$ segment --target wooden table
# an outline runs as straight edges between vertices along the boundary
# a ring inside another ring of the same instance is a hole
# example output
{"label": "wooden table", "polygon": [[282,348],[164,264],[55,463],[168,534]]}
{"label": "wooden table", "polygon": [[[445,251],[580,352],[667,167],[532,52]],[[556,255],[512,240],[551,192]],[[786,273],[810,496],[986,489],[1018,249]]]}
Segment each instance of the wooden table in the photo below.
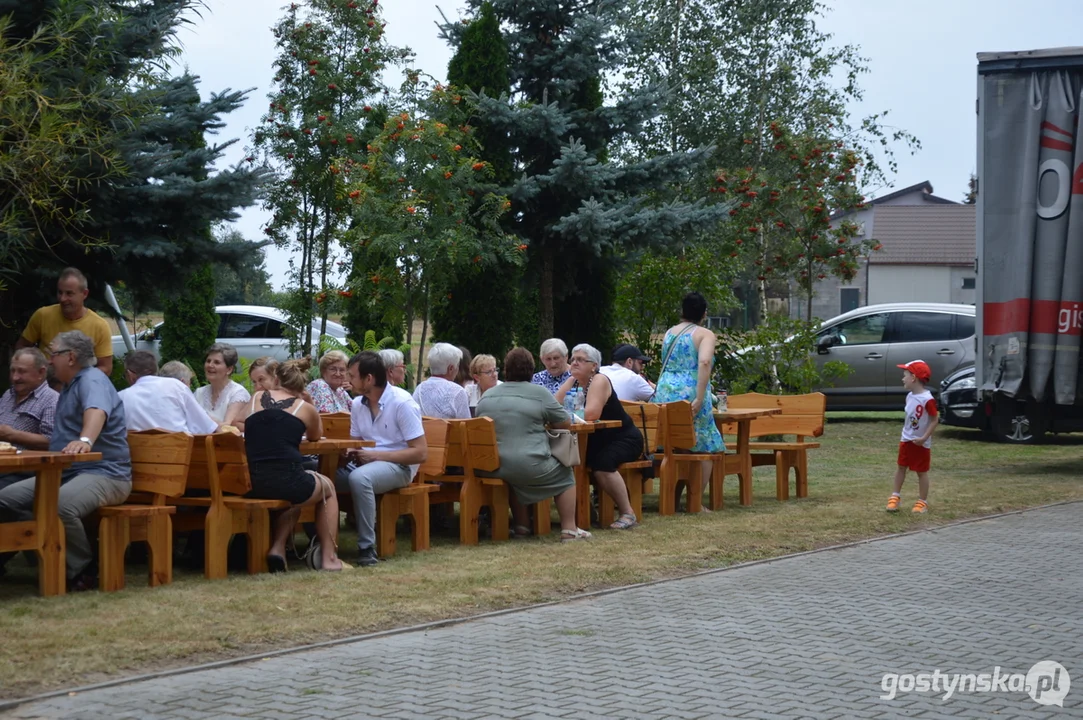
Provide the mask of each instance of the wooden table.
{"label": "wooden table", "polygon": [[72,463],[101,461],[102,453],[67,454],[47,451],[23,451],[16,454],[0,454],[0,473],[33,471],[36,475],[32,520],[16,522],[0,523],[0,552],[36,551],[39,561],[39,591],[44,596],[62,595],[66,593],[65,550],[65,536],[58,512],[59,493],[62,471]]}
{"label": "wooden table", "polygon": [[319,472],[334,481],[337,472],[339,458],[343,450],[366,447],[375,447],[375,442],[370,440],[348,439],[336,439],[324,437],[317,441],[312,441],[305,439],[301,441],[299,448],[302,455],[319,455]]}
{"label": "wooden table", "polygon": [[576,519],[577,527],[585,529],[590,528],[590,477],[586,461],[588,436],[598,430],[618,428],[622,426],[620,420],[601,420],[592,422],[574,422],[569,429],[577,434],[580,457],[580,465],[573,467],[576,485]]}
{"label": "wooden table", "polygon": [[751,421],[756,418],[780,414],[782,408],[752,408],[730,409],[723,411],[715,411],[713,415],[717,426],[722,430],[722,425],[728,422],[736,422],[738,427],[737,447],[732,459],[727,455],[726,474],[737,474],[740,479],[740,504],[744,506],[751,505],[752,459],[749,446]]}

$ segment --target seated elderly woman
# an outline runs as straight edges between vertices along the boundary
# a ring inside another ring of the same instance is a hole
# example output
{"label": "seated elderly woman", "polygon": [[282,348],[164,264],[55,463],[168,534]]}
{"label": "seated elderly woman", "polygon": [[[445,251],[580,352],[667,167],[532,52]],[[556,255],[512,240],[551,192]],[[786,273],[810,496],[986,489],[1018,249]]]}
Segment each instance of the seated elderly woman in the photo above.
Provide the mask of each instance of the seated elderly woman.
{"label": "seated elderly woman", "polygon": [[[68,587],[73,591],[92,589],[98,584],[93,565],[93,551],[82,520],[103,506],[124,503],[131,490],[131,468],[124,405],[110,379],[97,366],[94,342],[77,329],[58,334],[51,342],[48,355],[55,377],[63,386],[55,408],[54,424],[48,450],[68,454],[102,453],[101,460],[70,465],[63,471],[56,513],[64,526]],[[19,521],[33,519],[36,478],[27,478],[0,490],[0,521]]]}
{"label": "seated elderly woman", "polygon": [[396,349],[381,349],[377,353],[384,365],[386,370],[387,385],[402,387],[405,383],[406,379],[406,371],[405,358],[402,352]]}
{"label": "seated elderly woman", "polygon": [[428,362],[430,370],[430,377],[416,387],[412,397],[420,408],[423,416],[445,419],[461,419],[470,418],[469,405],[466,390],[454,380],[458,374],[462,351],[457,347],[448,343],[434,343],[428,354]]}
{"label": "seated elderly woman", "polygon": [[569,420],[562,407],[546,389],[530,382],[534,367],[534,358],[526,348],[513,348],[504,360],[505,382],[486,391],[477,408],[477,417],[491,417],[494,422],[500,458],[500,469],[490,475],[503,479],[513,490],[511,501],[517,537],[529,534],[526,506],[554,496],[560,519],[562,541],[588,539],[592,534],[577,527],[575,521],[575,483],[572,469],[552,457],[546,428],[568,428]]}
{"label": "seated elderly woman", "polygon": [[348,357],[344,352],[337,350],[331,350],[324,354],[319,363],[320,378],[309,383],[307,389],[313,404],[320,413],[350,412],[352,400],[347,391],[348,383],[347,369]]}
{"label": "seated elderly woman", "polygon": [[[302,399],[311,363],[308,357],[279,364],[275,370],[277,385],[274,389],[257,391],[249,403],[243,405],[241,418],[245,427],[245,444],[252,487],[247,496],[252,498],[285,500],[296,507],[316,505],[316,535],[319,542],[320,570],[341,570],[343,565],[336,555],[339,512],[336,492],[330,479],[314,471],[305,469],[299,447],[302,437],[317,441],[322,435],[322,425],[319,414],[313,406]],[[285,511],[276,520],[267,562],[272,573],[286,570],[285,547],[297,519],[297,512]]]}
{"label": "seated elderly woman", "polygon": [[217,423],[232,426],[243,408],[251,396],[244,387],[230,378],[236,370],[239,355],[233,346],[225,343],[215,343],[209,347],[205,355],[204,370],[208,385],[200,387],[195,391],[196,400]]}
{"label": "seated elderly woman", "polygon": [[275,376],[275,370],[279,364],[277,360],[270,356],[263,356],[252,361],[248,371],[249,378],[252,384],[253,392],[261,390],[271,390],[277,386],[277,380]]}
{"label": "seated elderly woman", "polygon": [[610,529],[629,529],[638,524],[628,496],[626,484],[616,469],[620,464],[639,460],[643,451],[643,436],[623,407],[607,376],[598,372],[601,362],[601,353],[589,344],[581,344],[573,348],[571,359],[571,377],[562,385],[555,398],[557,402],[563,403],[565,395],[573,388],[586,395],[583,419],[587,421],[606,420],[620,420],[620,428],[604,429],[592,433],[588,441],[586,461],[600,489],[612,498],[620,513],[620,518],[610,525]]}
{"label": "seated elderly woman", "polygon": [[470,366],[470,371],[473,381],[465,386],[468,394],[469,406],[474,409],[485,392],[502,383],[498,378],[499,373],[496,366],[496,360],[494,356],[487,354],[480,354],[472,359]]}
{"label": "seated elderly woman", "polygon": [[541,361],[546,369],[532,375],[531,383],[545,387],[552,394],[556,393],[564,382],[570,377],[567,345],[560,338],[550,338],[543,342],[540,349]]}

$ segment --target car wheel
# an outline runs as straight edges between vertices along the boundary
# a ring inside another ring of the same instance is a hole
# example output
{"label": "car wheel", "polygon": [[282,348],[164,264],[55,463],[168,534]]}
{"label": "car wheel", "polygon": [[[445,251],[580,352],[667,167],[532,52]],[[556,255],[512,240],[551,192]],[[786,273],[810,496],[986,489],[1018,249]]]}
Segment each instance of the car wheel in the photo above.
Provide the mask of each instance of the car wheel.
{"label": "car wheel", "polygon": [[1022,402],[1010,399],[995,401],[990,422],[990,430],[997,441],[1009,444],[1032,444],[1040,440],[1045,431],[1045,422],[1039,406],[1031,402]]}

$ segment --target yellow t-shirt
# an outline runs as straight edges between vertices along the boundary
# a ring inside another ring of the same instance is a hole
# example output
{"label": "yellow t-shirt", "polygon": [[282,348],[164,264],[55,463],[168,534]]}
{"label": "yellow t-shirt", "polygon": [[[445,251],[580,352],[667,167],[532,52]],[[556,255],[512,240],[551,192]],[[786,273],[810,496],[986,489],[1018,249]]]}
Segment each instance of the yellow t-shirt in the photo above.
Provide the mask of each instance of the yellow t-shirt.
{"label": "yellow t-shirt", "polygon": [[51,341],[62,332],[77,330],[88,336],[94,342],[95,356],[100,359],[113,356],[111,333],[107,322],[87,307],[82,317],[74,321],[70,321],[63,316],[60,304],[41,307],[35,311],[22,334],[22,338],[46,352]]}

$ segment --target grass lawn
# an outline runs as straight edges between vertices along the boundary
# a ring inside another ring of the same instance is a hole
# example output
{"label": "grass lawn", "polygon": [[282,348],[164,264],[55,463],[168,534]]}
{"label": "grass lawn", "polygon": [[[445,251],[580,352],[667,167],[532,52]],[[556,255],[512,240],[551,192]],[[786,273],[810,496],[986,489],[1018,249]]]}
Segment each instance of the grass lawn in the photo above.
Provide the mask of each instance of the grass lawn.
{"label": "grass lawn", "polygon": [[[0,697],[11,698],[165,668],[568,597],[586,591],[669,577],[845,542],[933,526],[959,519],[1083,497],[1081,452],[1083,436],[1061,436],[1041,446],[1003,446],[980,441],[977,432],[951,429],[938,430],[934,443],[931,512],[925,517],[883,512],[890,489],[901,419],[831,414],[821,450],[810,453],[810,498],[780,503],[774,499],[773,468],[758,468],[752,507],[738,507],[735,477],[727,483],[726,508],[718,512],[662,518],[649,511],[643,525],[630,532],[598,531],[592,541],[561,545],[555,533],[548,538],[460,548],[451,537],[434,536],[434,550],[413,555],[404,531],[400,536],[400,555],[376,568],[326,575],[298,569],[279,576],[231,574],[229,580],[209,582],[180,570],[172,587],[145,588],[144,567],[131,567],[126,591],[110,594],[93,592],[50,599],[36,597],[36,573],[17,557],[0,585]],[[351,535],[343,533],[343,555],[348,562],[356,553]],[[915,499],[915,485],[904,487],[904,509]],[[647,509],[656,508],[656,496],[647,497]]]}

